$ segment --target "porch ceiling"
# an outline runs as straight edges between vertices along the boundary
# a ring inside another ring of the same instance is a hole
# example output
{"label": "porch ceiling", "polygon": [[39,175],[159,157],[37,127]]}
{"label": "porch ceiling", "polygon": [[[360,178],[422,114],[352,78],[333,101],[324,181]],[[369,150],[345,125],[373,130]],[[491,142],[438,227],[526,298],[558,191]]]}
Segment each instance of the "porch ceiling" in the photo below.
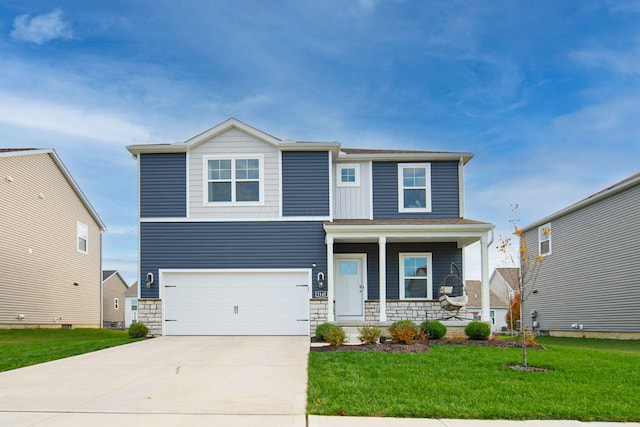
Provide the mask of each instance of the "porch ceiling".
{"label": "porch ceiling", "polygon": [[387,242],[456,242],[458,247],[462,248],[479,241],[495,228],[493,224],[467,219],[400,219],[394,220],[390,219],[380,220],[340,219],[323,223],[327,238],[331,238],[335,242],[353,243],[372,242],[377,242],[380,237],[385,237]]}

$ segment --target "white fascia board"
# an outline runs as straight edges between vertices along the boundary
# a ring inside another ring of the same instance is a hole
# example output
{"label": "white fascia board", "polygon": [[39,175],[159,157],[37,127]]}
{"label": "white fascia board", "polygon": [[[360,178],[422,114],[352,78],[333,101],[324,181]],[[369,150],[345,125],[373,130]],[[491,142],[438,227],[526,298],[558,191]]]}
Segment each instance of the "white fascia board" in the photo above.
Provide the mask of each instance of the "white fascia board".
{"label": "white fascia board", "polygon": [[183,143],[190,149],[233,128],[238,129],[246,133],[275,147],[276,147],[280,144],[281,140],[247,124],[234,118],[231,118],[191,138]]}
{"label": "white fascia board", "polygon": [[376,233],[403,232],[407,233],[440,232],[470,232],[485,233],[494,229],[496,227],[492,224],[483,225],[475,224],[463,224],[455,225],[445,224],[423,225],[400,224],[398,225],[339,225],[325,224],[324,228],[327,233],[331,233],[337,235],[344,233],[354,232],[363,233],[369,232]]}
{"label": "white fascia board", "polygon": [[139,154],[154,153],[171,153],[188,152],[188,147],[184,143],[180,142],[176,143],[150,144],[145,144],[131,145],[126,147],[127,150],[136,158]]}
{"label": "white fascia board", "polygon": [[542,225],[553,221],[561,217],[591,205],[628,189],[640,184],[640,174],[632,179],[617,185],[616,184],[600,192],[579,201],[571,205],[522,228],[522,232],[527,232]]}
{"label": "white fascia board", "polygon": [[468,163],[473,157],[472,153],[439,152],[427,153],[416,152],[408,153],[358,153],[348,154],[344,152],[340,152],[336,162],[361,161],[408,161],[412,162],[417,161],[458,161],[462,158],[464,160],[464,164]]}
{"label": "white fascia board", "polygon": [[196,218],[174,217],[160,217],[140,218],[140,223],[177,223],[184,222],[182,223],[197,222],[229,222],[227,223],[236,222],[302,222],[306,221],[319,222],[331,221],[331,216],[319,216],[299,217],[295,217],[255,218],[236,218],[232,217],[218,218]]}
{"label": "white fascia board", "polygon": [[278,147],[283,151],[331,151],[334,155],[334,157],[337,157],[339,150],[341,144],[337,142],[303,142],[287,141],[283,141],[278,144]]}

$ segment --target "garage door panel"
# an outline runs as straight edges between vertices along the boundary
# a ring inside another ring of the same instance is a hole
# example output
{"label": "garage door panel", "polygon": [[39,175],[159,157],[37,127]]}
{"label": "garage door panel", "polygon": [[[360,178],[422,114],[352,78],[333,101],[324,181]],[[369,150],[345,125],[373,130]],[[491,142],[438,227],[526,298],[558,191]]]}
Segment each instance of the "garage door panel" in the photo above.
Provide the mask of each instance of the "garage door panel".
{"label": "garage door panel", "polygon": [[163,298],[165,323],[165,334],[170,335],[309,335],[309,285],[310,275],[308,271],[278,271],[245,272],[241,271],[191,272],[172,272],[163,274],[164,292]]}

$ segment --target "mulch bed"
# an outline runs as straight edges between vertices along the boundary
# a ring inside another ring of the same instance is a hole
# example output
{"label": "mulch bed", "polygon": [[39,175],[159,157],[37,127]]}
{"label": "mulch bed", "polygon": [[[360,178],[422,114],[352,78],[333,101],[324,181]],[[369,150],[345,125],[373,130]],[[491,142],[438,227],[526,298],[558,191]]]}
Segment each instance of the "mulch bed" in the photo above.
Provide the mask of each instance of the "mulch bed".
{"label": "mulch bed", "polygon": [[[421,353],[429,351],[431,345],[467,345],[488,347],[511,348],[521,348],[521,342],[510,340],[488,340],[484,341],[468,340],[462,340],[437,340],[417,341],[411,344],[395,344],[388,341],[381,344],[367,344],[353,345],[331,346],[311,347],[309,351],[316,352],[346,351],[373,352],[410,353]],[[532,345],[528,343],[527,348],[546,349],[538,344]]]}

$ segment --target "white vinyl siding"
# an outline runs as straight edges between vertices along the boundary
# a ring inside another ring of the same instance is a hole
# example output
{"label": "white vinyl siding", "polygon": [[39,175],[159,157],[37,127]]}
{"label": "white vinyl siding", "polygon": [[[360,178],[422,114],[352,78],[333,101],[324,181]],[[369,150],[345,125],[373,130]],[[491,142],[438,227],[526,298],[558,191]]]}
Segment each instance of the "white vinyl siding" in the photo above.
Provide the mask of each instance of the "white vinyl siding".
{"label": "white vinyl siding", "polygon": [[[266,142],[249,135],[239,129],[232,129],[191,149],[188,156],[188,187],[189,218],[194,219],[251,218],[275,218],[279,217],[280,197],[279,186],[280,167],[279,152],[277,148]],[[261,168],[261,177],[262,190],[260,203],[251,202],[220,204],[205,202],[207,197],[206,172],[206,164],[205,157],[212,158],[240,158],[244,159],[261,157],[262,161]]]}
{"label": "white vinyl siding", "polygon": [[[334,218],[339,219],[369,219],[371,216],[371,192],[370,171],[371,165],[368,161],[363,163],[337,164],[335,168],[334,201]],[[351,168],[355,167],[356,178],[357,185],[340,185],[341,169],[344,166]]]}
{"label": "white vinyl siding", "polygon": [[410,213],[419,212],[431,212],[431,165],[428,163],[402,163],[398,165],[398,211]]}

